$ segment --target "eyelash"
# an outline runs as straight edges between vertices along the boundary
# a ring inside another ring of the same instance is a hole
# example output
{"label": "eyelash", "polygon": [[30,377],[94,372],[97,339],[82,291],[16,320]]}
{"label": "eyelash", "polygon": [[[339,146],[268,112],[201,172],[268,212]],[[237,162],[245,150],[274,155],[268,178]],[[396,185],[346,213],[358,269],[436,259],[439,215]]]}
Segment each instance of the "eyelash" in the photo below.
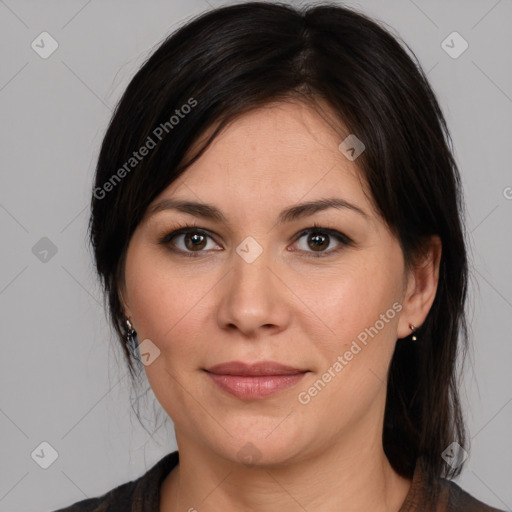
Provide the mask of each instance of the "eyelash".
{"label": "eyelash", "polygon": [[[312,258],[326,257],[338,252],[345,246],[353,245],[353,241],[346,235],[334,229],[324,228],[315,223],[312,226],[303,230],[294,238],[294,242],[298,241],[304,236],[311,233],[328,235],[328,236],[336,239],[341,244],[338,248],[327,251],[314,252],[306,251]],[[169,247],[172,239],[184,234],[194,233],[213,238],[210,233],[194,224],[187,224],[183,225],[177,225],[172,231],[167,233],[159,238],[158,243],[167,247],[171,250],[187,257],[199,257],[206,251],[184,251],[175,247]]]}

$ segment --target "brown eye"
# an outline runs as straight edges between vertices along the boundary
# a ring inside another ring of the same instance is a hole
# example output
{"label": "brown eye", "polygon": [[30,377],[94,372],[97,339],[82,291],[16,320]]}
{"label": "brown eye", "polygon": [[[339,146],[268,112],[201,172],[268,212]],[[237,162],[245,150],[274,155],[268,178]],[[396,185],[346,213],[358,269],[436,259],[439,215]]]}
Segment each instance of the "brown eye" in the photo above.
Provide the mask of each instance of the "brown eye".
{"label": "brown eye", "polygon": [[[304,238],[306,239],[306,243],[299,244],[299,250],[306,253],[308,256],[319,257],[328,256],[337,252],[347,246],[352,244],[352,240],[341,232],[331,229],[315,226],[302,231],[297,238],[297,242],[300,242]],[[334,244],[334,248],[327,250],[326,249],[332,246]]]}
{"label": "brown eye", "polygon": [[[209,240],[213,240],[212,236],[207,232],[197,228],[191,227],[183,227],[167,234],[160,239],[159,243],[168,247],[173,251],[188,256],[199,256],[203,253],[208,252],[207,246]],[[213,247],[216,247],[216,243],[212,243]]]}
{"label": "brown eye", "polygon": [[206,245],[206,236],[195,232],[191,232],[184,235],[184,243],[187,249],[194,251],[195,250],[199,250],[203,249]]}
{"label": "brown eye", "polygon": [[311,248],[315,251],[320,250],[320,251],[325,249],[329,244],[329,237],[322,234],[318,234],[314,233],[316,234],[311,234],[308,238],[308,243]]}

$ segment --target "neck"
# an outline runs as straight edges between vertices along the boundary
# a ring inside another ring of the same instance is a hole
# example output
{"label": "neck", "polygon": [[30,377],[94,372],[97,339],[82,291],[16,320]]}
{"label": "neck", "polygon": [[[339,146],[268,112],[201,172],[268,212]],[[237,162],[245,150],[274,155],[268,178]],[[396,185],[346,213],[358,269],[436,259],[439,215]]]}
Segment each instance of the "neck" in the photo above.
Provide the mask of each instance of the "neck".
{"label": "neck", "polygon": [[400,476],[393,470],[382,449],[381,430],[368,437],[358,434],[359,444],[348,438],[323,451],[312,452],[293,463],[249,467],[226,459],[207,451],[189,438],[177,434],[180,462],[162,484],[160,512],[195,511],[206,512],[222,510],[226,512],[248,510],[256,512],[293,511],[313,510],[322,512],[371,510],[377,512],[398,512],[405,499],[410,487],[411,481]]}

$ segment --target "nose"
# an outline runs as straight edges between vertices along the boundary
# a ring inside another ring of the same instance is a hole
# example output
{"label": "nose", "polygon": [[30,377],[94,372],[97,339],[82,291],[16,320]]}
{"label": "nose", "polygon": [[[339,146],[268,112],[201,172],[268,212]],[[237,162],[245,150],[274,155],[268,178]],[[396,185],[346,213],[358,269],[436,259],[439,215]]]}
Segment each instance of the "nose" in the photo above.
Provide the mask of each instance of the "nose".
{"label": "nose", "polygon": [[224,330],[237,330],[247,337],[259,337],[258,333],[265,334],[277,333],[285,329],[290,322],[291,314],[290,302],[292,294],[284,284],[279,275],[278,266],[272,260],[272,256],[265,251],[250,263],[237,253],[233,253],[231,270],[222,281],[220,289],[220,298],[217,313],[217,319],[219,327]]}

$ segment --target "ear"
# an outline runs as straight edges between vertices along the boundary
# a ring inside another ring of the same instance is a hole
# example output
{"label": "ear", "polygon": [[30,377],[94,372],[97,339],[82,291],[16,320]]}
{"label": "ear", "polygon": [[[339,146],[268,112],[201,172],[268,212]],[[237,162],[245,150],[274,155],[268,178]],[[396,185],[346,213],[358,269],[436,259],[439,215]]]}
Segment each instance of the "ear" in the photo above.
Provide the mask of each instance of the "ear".
{"label": "ear", "polygon": [[411,324],[417,327],[417,328],[423,324],[434,301],[437,289],[439,277],[439,269],[441,258],[442,248],[442,244],[439,236],[433,234],[425,243],[425,247],[420,258],[407,273],[406,278],[406,289],[402,303],[403,308],[401,312],[398,328],[398,338],[403,338],[409,336],[412,332],[409,326]]}

